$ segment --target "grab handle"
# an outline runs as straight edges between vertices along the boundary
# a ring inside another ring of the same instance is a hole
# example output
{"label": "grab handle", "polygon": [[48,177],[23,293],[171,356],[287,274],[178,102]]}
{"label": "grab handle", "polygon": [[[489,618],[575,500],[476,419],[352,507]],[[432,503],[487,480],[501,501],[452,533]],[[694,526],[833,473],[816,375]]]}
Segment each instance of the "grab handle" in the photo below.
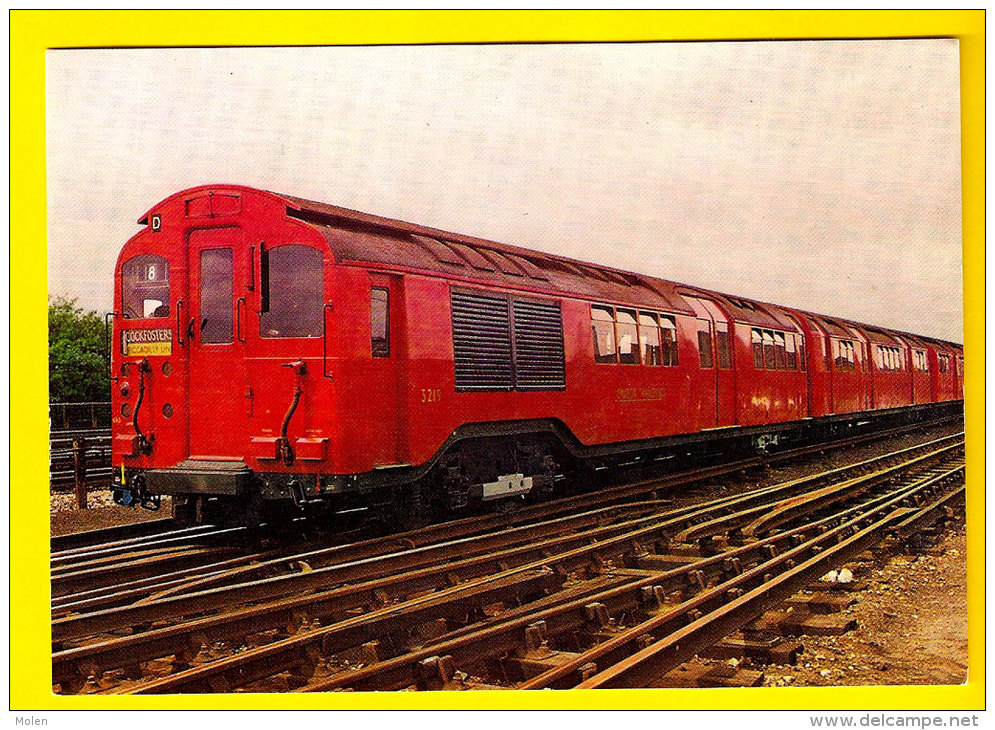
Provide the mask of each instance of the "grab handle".
{"label": "grab handle", "polygon": [[333,374],[329,373],[327,369],[327,312],[333,311],[333,304],[327,303],[323,306],[322,315],[323,324],[322,343],[323,365],[323,376],[326,378],[333,379]]}
{"label": "grab handle", "polygon": [[176,308],[176,321],[177,343],[182,346],[185,342],[182,337],[182,330],[183,328],[181,315],[183,304],[182,300],[178,300]]}
{"label": "grab handle", "polygon": [[244,344],[245,340],[242,334],[242,309],[246,306],[246,301],[245,297],[239,297],[236,302],[236,311],[237,337],[239,341]]}

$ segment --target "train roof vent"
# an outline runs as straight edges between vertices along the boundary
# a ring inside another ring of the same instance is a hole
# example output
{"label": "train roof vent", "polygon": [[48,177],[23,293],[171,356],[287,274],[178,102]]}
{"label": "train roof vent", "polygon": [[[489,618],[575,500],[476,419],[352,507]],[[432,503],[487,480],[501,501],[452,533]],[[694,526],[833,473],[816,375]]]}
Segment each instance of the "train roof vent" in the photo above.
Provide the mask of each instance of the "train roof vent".
{"label": "train roof vent", "polygon": [[515,265],[510,259],[500,252],[492,250],[481,251],[491,260],[494,261],[500,271],[505,274],[516,277],[522,277],[524,274],[521,268]]}
{"label": "train roof vent", "polygon": [[463,267],[466,267],[466,262],[459,256],[447,245],[433,238],[412,234],[411,238],[416,243],[426,249],[442,263]]}
{"label": "train roof vent", "polygon": [[494,264],[472,247],[455,241],[446,241],[448,245],[470,263],[473,268],[484,271],[492,272],[496,270]]}
{"label": "train roof vent", "polygon": [[530,278],[536,279],[542,281],[549,281],[549,278],[543,270],[533,262],[522,256],[508,253],[506,256],[520,266]]}

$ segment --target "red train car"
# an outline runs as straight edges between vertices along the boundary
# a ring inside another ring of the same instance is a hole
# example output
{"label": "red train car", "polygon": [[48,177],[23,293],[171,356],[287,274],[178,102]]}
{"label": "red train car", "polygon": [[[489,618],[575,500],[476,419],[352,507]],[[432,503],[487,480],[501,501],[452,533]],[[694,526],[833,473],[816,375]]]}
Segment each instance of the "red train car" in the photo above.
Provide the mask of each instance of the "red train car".
{"label": "red train car", "polygon": [[819,425],[832,428],[913,411],[924,414],[931,403],[962,398],[960,347],[626,272],[245,187],[206,186],[178,192],[152,208],[138,221],[144,228],[122,248],[115,272],[113,462],[120,471],[118,502],[153,504],[169,493],[180,516],[256,515],[264,502],[337,505],[378,502],[415,512],[426,503],[456,508],[475,502],[549,492],[565,470],[672,456],[735,441],[763,445]]}

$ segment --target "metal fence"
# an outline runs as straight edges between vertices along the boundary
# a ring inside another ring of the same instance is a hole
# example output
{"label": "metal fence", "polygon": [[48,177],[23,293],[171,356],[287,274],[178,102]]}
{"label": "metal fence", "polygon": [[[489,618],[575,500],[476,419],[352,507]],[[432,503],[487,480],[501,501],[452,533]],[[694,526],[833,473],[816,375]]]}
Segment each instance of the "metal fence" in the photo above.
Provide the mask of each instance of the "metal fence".
{"label": "metal fence", "polygon": [[103,429],[108,430],[111,426],[111,402],[84,402],[80,403],[49,403],[50,431],[54,434],[60,431],[77,431]]}
{"label": "metal fence", "polygon": [[110,403],[106,402],[88,403],[50,403],[50,491],[75,491],[78,508],[85,508],[87,491],[92,488],[108,486],[113,478],[111,459]]}

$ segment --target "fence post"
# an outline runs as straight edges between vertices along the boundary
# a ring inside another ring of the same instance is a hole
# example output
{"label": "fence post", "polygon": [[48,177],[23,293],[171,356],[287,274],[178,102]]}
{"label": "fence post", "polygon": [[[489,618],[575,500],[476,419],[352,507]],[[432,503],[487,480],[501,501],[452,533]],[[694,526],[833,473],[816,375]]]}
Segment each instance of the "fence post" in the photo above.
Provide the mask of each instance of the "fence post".
{"label": "fence post", "polygon": [[76,500],[78,509],[87,509],[86,457],[86,440],[83,436],[73,440],[74,484]]}

